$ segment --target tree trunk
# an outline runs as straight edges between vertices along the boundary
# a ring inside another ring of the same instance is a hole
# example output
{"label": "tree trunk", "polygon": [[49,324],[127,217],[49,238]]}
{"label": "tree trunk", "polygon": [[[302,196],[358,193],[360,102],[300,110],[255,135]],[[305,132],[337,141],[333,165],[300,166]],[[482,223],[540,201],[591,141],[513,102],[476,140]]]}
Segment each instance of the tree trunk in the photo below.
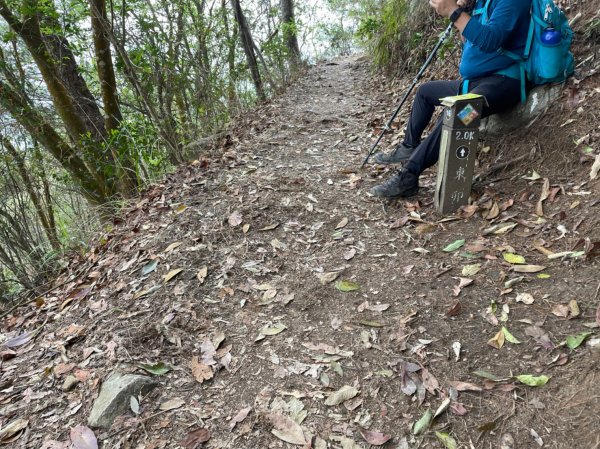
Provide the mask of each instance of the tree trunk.
{"label": "tree trunk", "polygon": [[106,128],[108,132],[119,129],[122,117],[118,99],[114,67],[110,47],[110,42],[103,28],[103,21],[107,22],[106,4],[104,0],[90,0],[91,21],[97,69],[99,79],[105,113],[105,120]]}
{"label": "tree trunk", "polygon": [[42,200],[34,186],[28,171],[23,157],[6,136],[0,134],[0,141],[4,147],[13,158],[20,176],[32,203],[46,235],[53,249],[59,251],[61,247],[56,231],[53,225],[54,220],[50,218],[43,206]]}
{"label": "tree trunk", "polygon": [[284,41],[288,51],[288,61],[292,67],[299,65],[301,61],[301,53],[299,47],[297,36],[297,26],[295,21],[294,6],[294,0],[280,0],[280,5],[282,26]]}
{"label": "tree trunk", "polygon": [[95,204],[103,204],[110,198],[110,190],[103,179],[93,167],[89,167],[87,162],[81,158],[76,150],[65,142],[49,123],[31,106],[31,102],[25,97],[23,92],[16,92],[10,85],[3,83],[0,79],[0,103],[13,117],[18,123],[26,129],[33,139],[37,140],[43,147],[53,155],[66,171],[70,173],[82,188],[84,196],[91,202]]}
{"label": "tree trunk", "polygon": [[240,4],[240,0],[231,0],[235,18],[239,28],[242,45],[244,50],[258,98],[262,101],[266,100],[266,96],[264,90],[260,74],[254,49],[255,46],[252,37],[248,24],[244,15]]}

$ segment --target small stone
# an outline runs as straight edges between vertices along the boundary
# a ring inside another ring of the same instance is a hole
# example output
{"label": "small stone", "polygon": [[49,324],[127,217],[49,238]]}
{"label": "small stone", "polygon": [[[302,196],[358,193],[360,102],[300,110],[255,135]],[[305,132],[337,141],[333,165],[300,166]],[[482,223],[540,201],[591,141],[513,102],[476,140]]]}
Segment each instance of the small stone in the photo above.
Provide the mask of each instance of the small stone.
{"label": "small stone", "polygon": [[62,390],[65,392],[69,392],[73,390],[80,382],[81,381],[74,376],[70,374],[65,380],[62,386]]}
{"label": "small stone", "polygon": [[99,396],[94,402],[87,424],[91,427],[109,429],[116,417],[125,413],[129,410],[131,396],[145,395],[159,384],[156,380],[146,376],[136,375],[124,375],[117,373],[113,373],[103,384]]}

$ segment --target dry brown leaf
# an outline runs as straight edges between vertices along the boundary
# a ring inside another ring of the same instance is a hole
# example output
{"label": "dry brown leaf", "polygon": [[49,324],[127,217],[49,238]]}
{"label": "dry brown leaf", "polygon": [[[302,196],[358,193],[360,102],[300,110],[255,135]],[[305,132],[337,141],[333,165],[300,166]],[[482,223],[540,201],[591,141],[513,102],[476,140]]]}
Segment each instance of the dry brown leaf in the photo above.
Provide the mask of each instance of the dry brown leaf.
{"label": "dry brown leaf", "polygon": [[243,220],[241,212],[237,211],[235,211],[228,217],[228,222],[231,227],[235,227],[239,226],[242,222]]}
{"label": "dry brown leaf", "polygon": [[600,154],[596,155],[595,160],[592,166],[590,174],[590,178],[591,180],[595,180],[597,178],[598,174],[600,171]]}
{"label": "dry brown leaf", "polygon": [[177,248],[183,244],[183,242],[175,242],[171,244],[163,251],[166,253],[168,253],[172,251]]}
{"label": "dry brown leaf", "polygon": [[291,444],[305,446],[307,442],[302,429],[299,424],[298,424],[289,417],[278,414],[272,413],[267,416],[269,420],[273,425],[274,427],[271,432],[278,438]]}
{"label": "dry brown leaf", "polygon": [[450,384],[453,388],[460,392],[469,391],[483,391],[483,388],[475,384],[466,382],[458,381],[451,381]]}
{"label": "dry brown leaf", "polygon": [[354,387],[346,385],[339,390],[333,393],[329,396],[325,402],[325,405],[332,406],[338,405],[344,402],[357,396],[360,392]]}
{"label": "dry brown leaf", "polygon": [[197,274],[197,278],[201,285],[205,281],[208,274],[208,268],[207,266],[203,266],[198,272]]}
{"label": "dry brown leaf", "polygon": [[568,305],[560,304],[553,306],[551,313],[556,316],[559,317],[567,318],[569,316],[570,310]]}
{"label": "dry brown leaf", "polygon": [[229,425],[229,430],[233,430],[238,423],[240,423],[245,420],[248,415],[251,411],[253,407],[246,407],[238,412],[232,419]]}
{"label": "dry brown leaf", "polygon": [[549,197],[550,193],[550,183],[548,178],[544,178],[544,182],[541,193],[540,198],[536,206],[536,214],[539,216],[544,216],[543,206],[543,202]]}
{"label": "dry brown leaf", "polygon": [[198,383],[202,383],[213,378],[214,374],[213,370],[210,366],[205,364],[201,362],[197,356],[193,356],[191,363],[191,367],[192,373],[195,379]]}
{"label": "dry brown leaf", "polygon": [[337,224],[335,229],[341,229],[347,226],[349,219],[346,217],[345,217]]}
{"label": "dry brown leaf", "polygon": [[94,433],[90,428],[83,426],[78,426],[71,429],[70,433],[70,437],[73,449],[98,449],[98,445],[96,437]]}
{"label": "dry brown leaf", "polygon": [[491,220],[498,217],[500,213],[500,208],[497,202],[495,201],[494,201],[490,209],[486,211],[484,211],[482,215],[484,219]]}
{"label": "dry brown leaf", "polygon": [[515,265],[511,267],[512,271],[520,273],[537,273],[542,271],[546,269],[546,267],[545,266],[537,265]]}
{"label": "dry brown leaf", "polygon": [[0,431],[0,442],[6,442],[14,436],[18,434],[28,426],[29,422],[28,420],[19,418],[13,421],[4,427]]}
{"label": "dry brown leaf", "polygon": [[501,349],[503,346],[505,342],[505,335],[503,331],[501,330],[492,338],[487,342],[487,344],[497,349]]}
{"label": "dry brown leaf", "polygon": [[376,446],[380,446],[384,444],[391,439],[391,435],[386,435],[380,432],[373,431],[360,428],[359,431],[366,442],[372,445]]}
{"label": "dry brown leaf", "polygon": [[342,271],[338,271],[334,272],[328,272],[318,275],[319,279],[322,284],[327,284],[333,282],[340,276],[341,272]]}
{"label": "dry brown leaf", "polygon": [[177,269],[171,270],[170,272],[163,276],[163,279],[164,283],[167,283],[183,271],[183,268],[179,268]]}
{"label": "dry brown leaf", "polygon": [[180,398],[175,398],[161,404],[159,407],[160,410],[165,411],[173,410],[182,407],[186,402],[186,401]]}
{"label": "dry brown leaf", "polygon": [[185,439],[180,442],[181,446],[182,446],[186,449],[197,449],[199,445],[204,443],[210,440],[211,434],[209,430],[205,428],[200,428],[188,433]]}

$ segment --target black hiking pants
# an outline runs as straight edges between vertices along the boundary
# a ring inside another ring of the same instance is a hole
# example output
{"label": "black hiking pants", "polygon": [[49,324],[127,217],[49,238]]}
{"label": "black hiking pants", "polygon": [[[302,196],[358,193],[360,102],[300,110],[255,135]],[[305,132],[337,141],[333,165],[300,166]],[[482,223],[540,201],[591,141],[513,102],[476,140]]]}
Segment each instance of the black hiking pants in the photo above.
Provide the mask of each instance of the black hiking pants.
{"label": "black hiking pants", "polygon": [[[406,162],[405,167],[408,171],[418,176],[426,169],[432,166],[437,162],[439,157],[442,123],[441,117],[427,138],[421,140],[422,134],[432,118],[435,107],[440,105],[441,98],[458,94],[462,81],[456,80],[454,81],[432,81],[422,84],[417,91],[414,101],[404,140],[404,144],[415,149],[411,156]],[[520,81],[512,78],[500,75],[491,76],[470,80],[469,91],[485,97],[487,102],[483,109],[483,117],[504,111],[516,105],[520,99]]]}

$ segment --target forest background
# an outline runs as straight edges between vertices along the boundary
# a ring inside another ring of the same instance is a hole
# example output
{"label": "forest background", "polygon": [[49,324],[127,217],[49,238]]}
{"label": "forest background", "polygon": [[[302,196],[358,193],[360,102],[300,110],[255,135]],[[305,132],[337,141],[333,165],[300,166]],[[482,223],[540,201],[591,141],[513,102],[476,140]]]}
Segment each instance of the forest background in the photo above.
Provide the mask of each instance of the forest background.
{"label": "forest background", "polygon": [[[147,186],[182,163],[193,160],[205,146],[225,136],[228,124],[258,103],[281,93],[305,66],[320,59],[349,54],[361,48],[371,48],[378,66],[397,74],[409,69],[412,58],[402,58],[396,53],[420,48],[424,33],[416,31],[419,24],[434,25],[434,17],[423,2],[367,0],[356,1],[336,0],[295,3],[291,0],[125,0],[118,2],[99,0],[0,0],[0,253],[0,295],[4,300],[25,289],[40,289],[64,263],[64,254],[74,250],[84,252],[89,238],[118,210]],[[421,21],[408,20],[409,15],[418,15]]]}

